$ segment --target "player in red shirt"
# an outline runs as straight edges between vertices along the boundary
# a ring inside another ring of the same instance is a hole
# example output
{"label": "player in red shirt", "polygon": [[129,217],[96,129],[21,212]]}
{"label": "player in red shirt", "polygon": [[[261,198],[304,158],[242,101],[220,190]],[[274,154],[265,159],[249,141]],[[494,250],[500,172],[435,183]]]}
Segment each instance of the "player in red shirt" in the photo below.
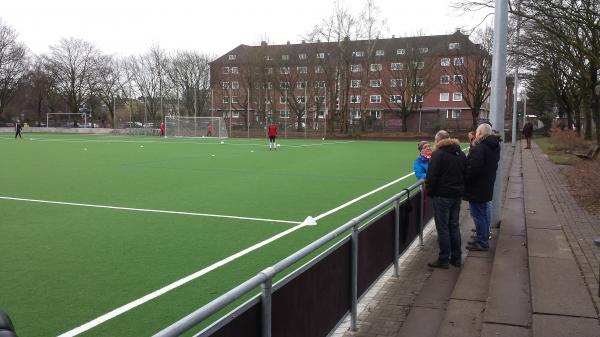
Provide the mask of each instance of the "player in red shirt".
{"label": "player in red shirt", "polygon": [[164,122],[161,122],[159,129],[160,131],[160,137],[164,137],[165,135],[165,126]]}
{"label": "player in red shirt", "polygon": [[206,137],[212,137],[212,132],[213,128],[212,127],[212,123],[209,123],[207,127],[207,133]]}
{"label": "player in red shirt", "polygon": [[269,139],[269,149],[275,149],[277,148],[276,139],[278,132],[277,126],[273,123],[271,123],[268,127],[268,134],[267,132]]}

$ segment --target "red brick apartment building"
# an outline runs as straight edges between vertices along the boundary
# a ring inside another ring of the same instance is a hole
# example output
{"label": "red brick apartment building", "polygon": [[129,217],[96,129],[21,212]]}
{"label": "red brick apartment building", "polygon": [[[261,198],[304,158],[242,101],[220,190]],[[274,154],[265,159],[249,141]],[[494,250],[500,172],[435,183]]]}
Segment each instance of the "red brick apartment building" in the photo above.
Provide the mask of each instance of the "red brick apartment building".
{"label": "red brick apartment building", "polygon": [[[240,45],[211,63],[212,112],[216,116],[223,116],[240,129],[263,125],[268,119],[291,127],[300,132],[304,126],[311,131],[327,126],[341,130],[360,125],[364,130],[383,131],[432,131],[438,128],[468,129],[473,121],[465,88],[481,58],[489,60],[490,56],[459,31],[450,35],[428,36],[332,42],[318,42],[278,45],[269,45],[263,42],[260,46]],[[487,101],[480,116],[481,120],[488,118]]]}

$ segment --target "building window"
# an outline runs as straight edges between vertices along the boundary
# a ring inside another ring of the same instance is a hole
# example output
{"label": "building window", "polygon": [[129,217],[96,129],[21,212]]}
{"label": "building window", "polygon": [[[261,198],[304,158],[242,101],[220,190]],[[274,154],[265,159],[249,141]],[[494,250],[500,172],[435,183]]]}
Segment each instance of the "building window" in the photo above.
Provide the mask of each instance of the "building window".
{"label": "building window", "polygon": [[439,100],[442,101],[449,101],[449,93],[447,92],[443,92],[439,94],[441,95],[440,96]]}
{"label": "building window", "polygon": [[370,103],[381,103],[381,95],[371,95],[370,98]]}
{"label": "building window", "polygon": [[239,118],[240,116],[240,112],[238,111],[232,111],[232,118]]}
{"label": "building window", "polygon": [[272,89],[273,87],[272,82],[267,82],[263,84],[263,88],[266,89]]}
{"label": "building window", "polygon": [[239,72],[239,68],[237,67],[231,67],[231,73],[234,74],[238,74]]}
{"label": "building window", "polygon": [[376,50],[375,55],[378,56],[384,56],[385,54],[384,50]]}
{"label": "building window", "polygon": [[324,59],[325,57],[325,53],[317,53],[316,56],[317,59]]}
{"label": "building window", "polygon": [[454,92],[453,95],[453,101],[462,101],[462,93],[460,92]]}
{"label": "building window", "polygon": [[272,97],[265,97],[265,104],[272,104]]}
{"label": "building window", "polygon": [[325,117],[325,111],[318,111],[317,114],[317,118],[320,119],[324,119]]}
{"label": "building window", "polygon": [[231,99],[231,103],[235,104],[239,103],[239,97],[237,96],[232,96]]}
{"label": "building window", "polygon": [[464,61],[463,57],[456,57],[458,58],[454,58],[454,65],[457,66],[462,66],[464,63]]}
{"label": "building window", "polygon": [[325,81],[316,81],[315,83],[315,87],[318,88],[325,88]]}
{"label": "building window", "polygon": [[304,96],[297,96],[296,98],[296,102],[302,104],[304,104],[306,101],[306,97]]}
{"label": "building window", "polygon": [[406,54],[406,50],[404,49],[397,49],[396,54],[399,55],[404,55]]}
{"label": "building window", "polygon": [[361,80],[351,80],[351,88],[360,88],[361,86]]}
{"label": "building window", "polygon": [[230,82],[223,82],[222,85],[223,89],[230,89]]}
{"label": "building window", "polygon": [[229,74],[230,72],[230,68],[228,67],[223,67],[223,72],[221,73],[225,74]]}
{"label": "building window", "polygon": [[428,47],[422,47],[418,49],[418,50],[420,54],[424,54],[428,53],[429,50]]}
{"label": "building window", "polygon": [[416,86],[423,86],[424,84],[424,79],[422,78],[416,78],[415,83]]}
{"label": "building window", "polygon": [[382,70],[382,65],[380,64],[371,64],[370,67],[370,71],[373,72],[377,72]]}
{"label": "building window", "polygon": [[325,103],[325,96],[315,96],[314,99],[316,103]]}
{"label": "building window", "polygon": [[418,69],[423,69],[424,67],[424,62],[411,62],[413,68]]}
{"label": "building window", "polygon": [[298,53],[298,57],[300,60],[304,60],[307,59],[307,54],[303,53],[299,54]]}
{"label": "building window", "polygon": [[272,56],[266,55],[268,56],[264,56],[264,59],[267,61],[272,61]]}
{"label": "building window", "polygon": [[300,89],[305,89],[307,86],[307,82],[305,81],[301,81],[297,82],[297,88]]}
{"label": "building window", "polygon": [[352,56],[355,57],[363,57],[364,55],[364,51],[353,51]]}
{"label": "building window", "polygon": [[450,58],[442,58],[440,62],[440,64],[442,67],[446,67],[450,65]]}
{"label": "building window", "polygon": [[285,75],[289,74],[290,70],[289,67],[280,67],[279,71],[281,75],[282,74]]}
{"label": "building window", "polygon": [[288,111],[283,110],[279,111],[280,118],[285,119],[289,118],[289,111]]}
{"label": "building window", "polygon": [[307,67],[305,66],[300,66],[296,68],[298,69],[297,70],[299,74],[307,74]]}
{"label": "building window", "polygon": [[285,96],[281,96],[279,97],[280,99],[280,104],[286,104],[287,102],[287,98]]}
{"label": "building window", "polygon": [[354,119],[360,119],[361,117],[360,110],[352,110],[351,112],[353,120]]}
{"label": "building window", "polygon": [[453,79],[454,84],[462,84],[463,82],[463,76],[461,75],[455,75],[454,74]]}
{"label": "building window", "polygon": [[265,69],[265,73],[268,74],[273,74],[273,69],[272,67],[268,67],[266,68]]}
{"label": "building window", "polygon": [[440,76],[440,84],[449,84],[450,79],[449,75],[444,75]]}
{"label": "building window", "polygon": [[390,82],[390,86],[393,87],[400,87],[402,86],[403,80],[401,79],[391,79]]}
{"label": "building window", "polygon": [[460,48],[460,43],[449,43],[449,50],[461,49]]}
{"label": "building window", "polygon": [[459,119],[460,117],[461,110],[459,109],[448,109],[447,112],[447,118],[450,119]]}
{"label": "building window", "polygon": [[378,79],[374,80],[370,80],[370,87],[372,87],[376,88],[381,87],[382,83],[382,80]]}
{"label": "building window", "polygon": [[351,72],[360,72],[361,70],[361,65],[359,64],[352,64],[350,67]]}
{"label": "building window", "polygon": [[359,95],[351,95],[351,98],[350,103],[360,103],[361,99],[361,96]]}
{"label": "building window", "polygon": [[231,82],[231,88],[234,89],[239,89],[240,85],[239,86],[239,82],[235,81],[233,82]]}
{"label": "building window", "polygon": [[237,56],[238,55],[233,54],[231,54],[228,56],[228,60],[236,60]]}
{"label": "building window", "polygon": [[228,104],[229,102],[229,96],[223,96],[223,99],[222,100],[224,104]]}
{"label": "building window", "polygon": [[370,112],[370,116],[375,118],[376,119],[381,119],[381,110],[371,110]]}
{"label": "building window", "polygon": [[390,95],[390,103],[402,103],[402,95]]}
{"label": "building window", "polygon": [[394,71],[398,71],[403,69],[403,63],[391,63],[391,70]]}
{"label": "building window", "polygon": [[280,89],[289,89],[290,87],[290,82],[287,82],[283,81],[281,82],[280,83]]}
{"label": "building window", "polygon": [[284,61],[290,60],[289,59],[289,55],[281,55],[281,59]]}
{"label": "building window", "polygon": [[423,95],[414,95],[411,97],[411,101],[414,102],[423,102]]}
{"label": "building window", "polygon": [[321,65],[317,65],[316,67],[315,65],[315,73],[324,73],[324,69]]}

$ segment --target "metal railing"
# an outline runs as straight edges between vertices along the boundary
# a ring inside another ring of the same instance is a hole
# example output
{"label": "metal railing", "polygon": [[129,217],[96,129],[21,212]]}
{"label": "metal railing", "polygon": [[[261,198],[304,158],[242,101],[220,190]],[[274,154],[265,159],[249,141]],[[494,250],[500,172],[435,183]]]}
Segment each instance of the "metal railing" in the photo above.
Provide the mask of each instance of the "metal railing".
{"label": "metal railing", "polygon": [[[418,197],[419,212],[416,221],[420,244],[423,245],[423,229],[426,218],[425,211],[424,194],[421,188],[423,182],[418,182],[353,219],[279,262],[265,269],[256,275],[154,335],[154,337],[164,337],[179,336],[188,331],[225,307],[260,286],[261,290],[260,296],[237,308],[234,313],[228,314],[229,318],[234,318],[239,316],[243,310],[247,310],[249,305],[253,305],[260,300],[260,337],[271,337],[272,329],[272,312],[273,278],[280,273],[346,232],[351,231],[349,239],[351,243],[351,296],[350,307],[351,329],[356,330],[357,323],[358,283],[358,266],[359,232],[385,215],[393,212],[394,216],[393,271],[395,276],[399,275],[400,240],[401,206],[405,206],[404,212],[409,212],[411,200]],[[216,322],[198,335],[206,336],[211,334],[228,322]],[[304,271],[297,271],[285,277],[294,278]],[[285,278],[278,282],[284,282]]]}

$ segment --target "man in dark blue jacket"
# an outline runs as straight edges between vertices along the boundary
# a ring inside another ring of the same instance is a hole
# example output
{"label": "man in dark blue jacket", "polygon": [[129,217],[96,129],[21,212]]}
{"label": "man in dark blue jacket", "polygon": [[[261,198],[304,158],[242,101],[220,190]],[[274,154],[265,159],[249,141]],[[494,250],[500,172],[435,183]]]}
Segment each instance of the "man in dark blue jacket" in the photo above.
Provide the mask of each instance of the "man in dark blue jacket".
{"label": "man in dark blue jacket", "polygon": [[22,138],[21,134],[22,126],[19,120],[18,119],[15,125],[15,140],[17,137]]}
{"label": "man in dark blue jacket", "polygon": [[460,142],[456,139],[451,139],[447,131],[441,130],[435,135],[436,149],[432,155],[429,165],[426,180],[427,193],[433,199],[434,215],[440,252],[437,260],[428,264],[430,267],[447,269],[450,263],[456,266],[462,265],[461,246],[461,239],[459,225],[459,216],[461,200],[464,190],[464,179],[466,164],[466,157],[460,147]]}
{"label": "man in dark blue jacket", "polygon": [[490,201],[492,200],[497,168],[500,157],[500,138],[493,134],[491,127],[487,124],[481,124],[476,131],[476,137],[470,150],[467,160],[466,179],[464,199],[469,201],[470,213],[475,224],[477,235],[476,240],[468,242],[467,249],[473,251],[487,251],[489,247],[490,207]]}

